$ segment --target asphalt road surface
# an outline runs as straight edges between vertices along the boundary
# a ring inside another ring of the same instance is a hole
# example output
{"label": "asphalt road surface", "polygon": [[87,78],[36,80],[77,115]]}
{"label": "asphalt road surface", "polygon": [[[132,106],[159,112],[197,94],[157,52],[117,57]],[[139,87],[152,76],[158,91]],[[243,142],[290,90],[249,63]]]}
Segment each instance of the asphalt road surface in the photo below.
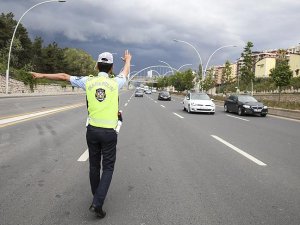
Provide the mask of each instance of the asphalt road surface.
{"label": "asphalt road surface", "polygon": [[7,98],[0,98],[0,225],[38,225],[73,224],[149,225],[172,224],[214,225],[216,224],[241,225],[245,224],[300,225],[300,121],[272,117],[240,116],[223,112],[222,107],[217,107],[215,115],[201,114],[189,114],[183,110],[180,98],[173,97],[172,101],[157,101],[157,94],[146,95],[142,98],[133,97],[133,91],[125,91],[120,93],[120,107],[123,111],[124,121],[118,139],[116,168],[108,195],[104,206],[107,216],[100,221],[88,211],[92,198],[88,175],[88,158],[85,137],[85,126],[87,114],[84,95]]}

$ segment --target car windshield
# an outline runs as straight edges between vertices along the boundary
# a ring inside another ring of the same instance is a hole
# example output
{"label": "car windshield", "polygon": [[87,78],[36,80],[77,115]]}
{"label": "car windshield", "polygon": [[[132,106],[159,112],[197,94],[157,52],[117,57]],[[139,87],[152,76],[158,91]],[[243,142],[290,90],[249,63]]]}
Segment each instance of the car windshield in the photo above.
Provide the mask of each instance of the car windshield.
{"label": "car windshield", "polygon": [[137,92],[135,93],[140,93],[144,92],[140,89],[135,91]]}
{"label": "car windshield", "polygon": [[160,94],[165,95],[169,95],[169,92],[163,92]]}
{"label": "car windshield", "polygon": [[207,94],[199,93],[192,93],[191,95],[191,99],[194,100],[210,100],[210,98]]}
{"label": "car windshield", "polygon": [[254,97],[245,95],[246,96],[238,96],[238,100],[242,102],[257,102],[257,101]]}

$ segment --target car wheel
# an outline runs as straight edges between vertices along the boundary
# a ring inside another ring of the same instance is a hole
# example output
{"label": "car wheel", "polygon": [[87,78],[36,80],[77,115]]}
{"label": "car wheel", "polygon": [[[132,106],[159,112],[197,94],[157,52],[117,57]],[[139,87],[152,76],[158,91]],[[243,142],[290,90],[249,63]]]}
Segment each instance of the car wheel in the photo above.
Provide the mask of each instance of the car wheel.
{"label": "car wheel", "polygon": [[216,113],[214,112],[210,113],[213,115]]}
{"label": "car wheel", "polygon": [[183,111],[186,111],[186,109],[183,105]]}
{"label": "car wheel", "polygon": [[261,114],[261,117],[266,117],[267,114]]}
{"label": "car wheel", "polygon": [[224,106],[224,110],[225,112],[229,112],[226,104]]}
{"label": "car wheel", "polygon": [[244,115],[243,111],[241,106],[239,106],[238,109],[238,115],[240,116]]}

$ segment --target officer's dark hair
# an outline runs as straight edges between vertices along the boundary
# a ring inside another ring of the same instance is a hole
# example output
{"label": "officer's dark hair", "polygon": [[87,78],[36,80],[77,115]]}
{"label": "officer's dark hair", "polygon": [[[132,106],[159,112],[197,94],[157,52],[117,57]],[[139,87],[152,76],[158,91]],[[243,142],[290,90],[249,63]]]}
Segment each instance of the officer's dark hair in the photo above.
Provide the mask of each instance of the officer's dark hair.
{"label": "officer's dark hair", "polygon": [[97,65],[99,72],[103,72],[107,73],[111,72],[111,71],[113,64],[108,63],[98,62]]}

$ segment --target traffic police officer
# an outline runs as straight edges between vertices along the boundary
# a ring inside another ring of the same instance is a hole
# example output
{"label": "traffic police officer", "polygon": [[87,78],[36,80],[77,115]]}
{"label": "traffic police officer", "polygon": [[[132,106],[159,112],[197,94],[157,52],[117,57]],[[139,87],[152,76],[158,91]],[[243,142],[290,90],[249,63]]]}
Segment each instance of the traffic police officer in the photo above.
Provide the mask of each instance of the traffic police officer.
{"label": "traffic police officer", "polygon": [[[89,152],[90,172],[90,183],[93,196],[93,201],[90,210],[100,218],[104,218],[106,214],[102,207],[105,199],[112,179],[116,157],[117,134],[114,129],[117,125],[118,119],[118,91],[125,83],[130,70],[131,55],[128,50],[126,50],[123,59],[125,63],[123,70],[120,74],[113,78],[109,77],[112,72],[113,66],[113,55],[108,52],[101,53],[98,58],[97,65],[96,65],[99,71],[98,76],[94,77],[90,76],[82,77],[71,76],[64,73],[46,74],[31,72],[32,76],[35,78],[45,78],[55,80],[64,80],[69,81],[73,86],[82,88],[86,91],[88,112],[89,116],[86,137]],[[102,157],[102,174],[100,178],[101,161]]]}

